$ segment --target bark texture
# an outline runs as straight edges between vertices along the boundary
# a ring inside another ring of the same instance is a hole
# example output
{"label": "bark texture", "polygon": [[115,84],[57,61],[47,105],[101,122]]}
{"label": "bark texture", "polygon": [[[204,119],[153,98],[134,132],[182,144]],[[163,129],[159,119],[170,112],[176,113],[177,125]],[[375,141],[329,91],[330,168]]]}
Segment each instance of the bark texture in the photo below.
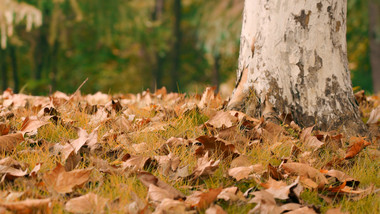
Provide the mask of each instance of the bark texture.
{"label": "bark texture", "polygon": [[291,115],[295,122],[303,126],[310,126],[314,125],[323,130],[339,129],[345,132],[363,133],[366,128],[361,119],[352,90],[346,50],[346,10],[347,4],[346,0],[320,0],[316,1],[294,0],[246,0],[245,5],[240,45],[239,67],[237,73],[238,80],[233,94],[227,108],[241,110],[253,115],[258,115],[271,112],[278,116],[282,114]]}

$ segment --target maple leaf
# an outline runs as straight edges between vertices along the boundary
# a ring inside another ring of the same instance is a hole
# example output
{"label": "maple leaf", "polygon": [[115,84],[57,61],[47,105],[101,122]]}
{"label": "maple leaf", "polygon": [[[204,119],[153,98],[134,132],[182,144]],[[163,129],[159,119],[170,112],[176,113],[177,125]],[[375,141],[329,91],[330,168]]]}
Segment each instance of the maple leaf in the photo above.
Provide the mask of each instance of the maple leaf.
{"label": "maple leaf", "polygon": [[80,186],[84,184],[84,183],[88,181],[92,169],[75,170],[67,172],[65,171],[64,167],[60,164],[58,163],[56,167],[51,171],[47,172],[43,175],[43,179],[45,183],[48,187],[53,189],[55,191],[62,194],[72,192],[74,187]]}
{"label": "maple leaf", "polygon": [[[21,133],[26,134],[24,133],[32,132],[36,132],[38,128],[39,128],[47,124],[49,124],[49,122],[44,120],[33,119],[29,117],[26,117],[21,126]],[[49,116],[48,118],[50,118]]]}
{"label": "maple leaf", "polygon": [[306,164],[300,163],[284,163],[283,165],[282,163],[282,168],[289,173],[298,175],[302,177],[306,177],[314,180],[318,185],[320,187],[321,187],[329,182],[327,180],[325,177],[321,172],[314,168]]}
{"label": "maple leaf", "polygon": [[65,205],[65,209],[70,212],[75,213],[101,213],[103,212],[105,207],[108,200],[93,193],[86,193],[88,194],[82,196],[70,199]]}
{"label": "maple leaf", "polygon": [[208,151],[204,156],[204,157],[198,159],[197,164],[193,172],[189,177],[193,179],[200,178],[198,177],[212,175],[213,173],[218,167],[220,160],[215,161],[211,160],[209,160],[208,156]]}
{"label": "maple leaf", "polygon": [[7,153],[12,152],[15,148],[20,142],[24,141],[24,138],[22,133],[14,133],[16,134],[11,134],[0,136],[0,152],[4,152]]}
{"label": "maple leaf", "polygon": [[186,203],[190,204],[193,207],[195,207],[199,209],[204,209],[208,207],[217,197],[222,190],[222,188],[219,188],[215,189],[209,189],[209,191],[207,192],[203,192],[197,191],[192,194],[186,198]]}
{"label": "maple leaf", "polygon": [[314,126],[304,129],[301,133],[300,138],[301,142],[303,142],[305,146],[311,148],[315,150],[319,149],[324,143],[318,140],[317,137],[311,135],[313,130]]}
{"label": "maple leaf", "polygon": [[365,140],[364,141],[365,137],[352,137],[350,138],[351,146],[347,149],[346,154],[344,158],[346,159],[350,159],[354,157],[362,150],[367,146],[371,144],[371,143]]}
{"label": "maple leaf", "polygon": [[6,209],[14,213],[21,213],[25,214],[32,213],[48,213],[46,214],[52,213],[52,205],[51,200],[52,199],[49,198],[45,199],[27,199],[23,201],[9,202],[0,202],[0,208],[4,207]]}

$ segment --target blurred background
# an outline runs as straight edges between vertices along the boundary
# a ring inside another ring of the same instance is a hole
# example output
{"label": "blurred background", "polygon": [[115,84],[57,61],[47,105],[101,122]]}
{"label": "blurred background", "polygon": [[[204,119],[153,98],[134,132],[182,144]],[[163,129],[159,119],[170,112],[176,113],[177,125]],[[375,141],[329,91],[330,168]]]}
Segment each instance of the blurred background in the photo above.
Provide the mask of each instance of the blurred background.
{"label": "blurred background", "polygon": [[[0,35],[1,39],[0,58],[1,86],[0,91],[10,87],[16,92],[46,95],[55,90],[72,93],[88,76],[89,80],[80,91],[86,93],[93,93],[100,91],[107,93],[136,93],[148,88],[152,90],[165,86],[169,91],[192,92],[202,92],[206,85],[220,86],[222,93],[232,92],[237,64],[243,5],[243,0],[71,0],[0,0]],[[352,75],[353,85],[365,90],[369,93],[380,92],[380,0],[348,0],[347,36],[349,65]]]}

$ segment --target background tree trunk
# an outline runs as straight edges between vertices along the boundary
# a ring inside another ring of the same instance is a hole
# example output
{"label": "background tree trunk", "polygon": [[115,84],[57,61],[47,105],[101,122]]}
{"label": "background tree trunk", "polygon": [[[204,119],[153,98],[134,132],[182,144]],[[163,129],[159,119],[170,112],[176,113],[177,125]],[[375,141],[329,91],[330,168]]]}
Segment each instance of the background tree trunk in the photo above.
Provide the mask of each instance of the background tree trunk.
{"label": "background tree trunk", "polygon": [[12,68],[12,72],[13,76],[14,87],[13,91],[16,93],[18,93],[19,89],[19,82],[18,69],[17,62],[16,49],[14,45],[9,45],[10,56]]}
{"label": "background tree trunk", "polygon": [[213,57],[214,62],[213,60],[212,78],[212,85],[215,86],[216,86],[216,92],[220,91],[219,90],[220,80],[220,61],[221,57],[220,54],[214,54]]}
{"label": "background tree trunk", "polygon": [[255,114],[260,115],[271,112],[278,116],[283,114],[292,115],[295,122],[304,127],[314,125],[323,130],[339,129],[344,132],[354,134],[358,132],[363,133],[366,128],[361,120],[355,99],[354,99],[348,67],[346,47],[346,18],[347,4],[346,0],[329,0],[310,1],[288,0],[284,1],[276,0],[246,0],[245,5],[240,45],[239,67],[237,72],[238,80],[229,104],[229,108],[242,110],[251,115]]}
{"label": "background tree trunk", "polygon": [[378,1],[376,4],[375,0],[370,0],[369,5],[369,30],[370,52],[370,56],[373,85],[374,93],[379,93],[380,91],[380,4]]}
{"label": "background tree trunk", "polygon": [[1,48],[0,49],[0,64],[2,84],[2,89],[5,90],[8,88],[8,76],[7,72],[6,57],[6,50]]}
{"label": "background tree trunk", "polygon": [[172,78],[171,87],[171,91],[177,91],[177,86],[179,78],[180,58],[181,36],[182,38],[181,31],[181,21],[182,11],[181,0],[174,0],[174,26],[173,37],[174,41],[173,48],[173,68],[171,71],[171,80]]}

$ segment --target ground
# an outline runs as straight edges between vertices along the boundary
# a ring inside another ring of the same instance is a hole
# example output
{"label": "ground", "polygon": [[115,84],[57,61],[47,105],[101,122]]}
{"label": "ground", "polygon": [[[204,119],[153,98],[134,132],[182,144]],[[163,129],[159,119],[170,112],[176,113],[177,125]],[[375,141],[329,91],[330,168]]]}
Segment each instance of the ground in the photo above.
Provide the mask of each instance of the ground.
{"label": "ground", "polygon": [[241,112],[223,110],[226,103],[210,87],[201,95],[189,95],[166,92],[165,88],[152,93],[148,91],[138,94],[109,95],[100,93],[92,95],[81,95],[77,92],[70,96],[58,91],[48,98],[16,94],[7,89],[0,98],[0,213],[14,212],[23,213],[152,213],[225,213],[282,213],[290,211],[305,213],[379,213],[380,207],[379,186],[379,136],[377,132],[379,125],[379,111],[380,99],[375,96],[365,97],[363,93],[356,93],[364,123],[369,122],[373,138],[369,139],[360,136],[348,138],[334,131],[322,132],[309,127],[300,128],[291,121],[275,124],[260,118],[253,118]]}

